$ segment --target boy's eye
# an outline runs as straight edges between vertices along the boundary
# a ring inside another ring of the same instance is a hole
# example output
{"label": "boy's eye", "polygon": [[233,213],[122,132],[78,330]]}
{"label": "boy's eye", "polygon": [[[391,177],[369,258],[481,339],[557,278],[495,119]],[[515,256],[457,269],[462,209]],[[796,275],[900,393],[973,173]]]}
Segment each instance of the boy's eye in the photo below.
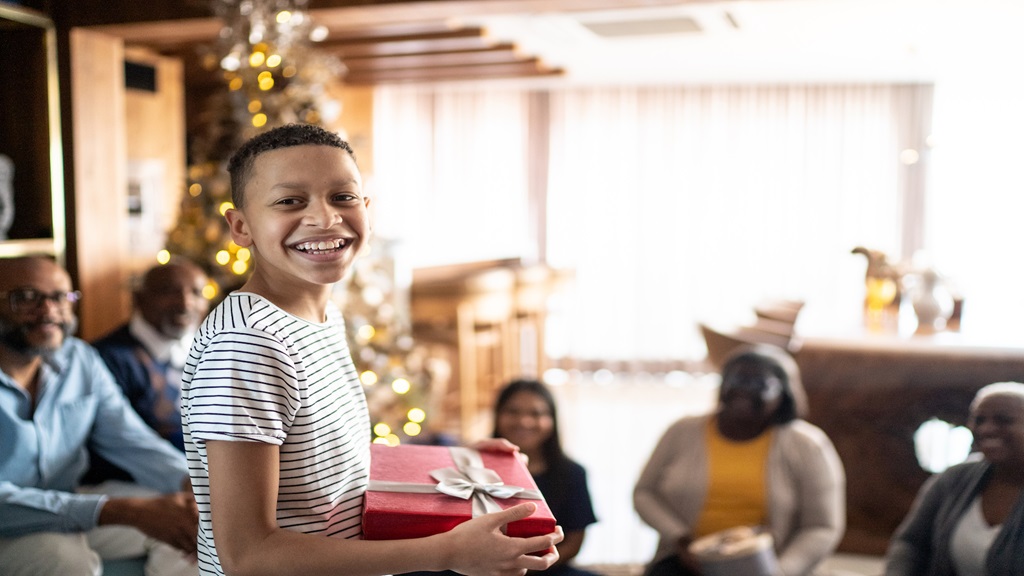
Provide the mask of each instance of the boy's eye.
{"label": "boy's eye", "polygon": [[347,202],[352,201],[358,198],[356,195],[348,192],[340,193],[334,196],[334,200],[340,202]]}
{"label": "boy's eye", "polygon": [[276,204],[281,205],[293,205],[297,203],[298,203],[298,199],[294,198],[284,198],[277,201]]}

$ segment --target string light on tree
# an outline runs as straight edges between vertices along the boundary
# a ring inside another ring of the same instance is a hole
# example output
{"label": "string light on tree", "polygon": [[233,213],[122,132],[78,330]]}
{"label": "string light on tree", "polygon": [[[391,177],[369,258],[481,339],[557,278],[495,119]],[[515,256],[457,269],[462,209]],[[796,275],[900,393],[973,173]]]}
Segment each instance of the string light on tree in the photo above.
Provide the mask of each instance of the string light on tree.
{"label": "string light on tree", "polygon": [[306,11],[308,0],[213,0],[213,12],[224,22],[216,44],[204,55],[203,62],[208,69],[219,69],[229,89],[249,116],[248,123],[256,129],[292,122],[319,123],[330,120],[318,104],[324,97],[323,80],[342,77],[347,71],[342,63],[335,58],[311,49],[312,45],[329,37],[326,27],[315,25]]}
{"label": "string light on tree", "polygon": [[354,265],[352,271],[336,294],[339,305],[345,312],[353,358],[358,368],[373,421],[374,441],[392,444],[403,442],[429,442],[435,439],[428,431],[428,405],[431,385],[434,381],[439,360],[430,356],[425,348],[416,346],[412,338],[407,301],[408,295],[396,273],[397,244],[375,237],[367,250]]}

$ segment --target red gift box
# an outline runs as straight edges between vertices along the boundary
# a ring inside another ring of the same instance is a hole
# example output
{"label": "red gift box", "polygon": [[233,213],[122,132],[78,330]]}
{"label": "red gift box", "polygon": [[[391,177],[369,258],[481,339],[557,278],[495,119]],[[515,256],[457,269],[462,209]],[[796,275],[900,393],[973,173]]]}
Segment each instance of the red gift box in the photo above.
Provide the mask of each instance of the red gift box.
{"label": "red gift box", "polygon": [[527,537],[548,534],[555,530],[556,522],[544,499],[481,497],[479,486],[473,498],[465,499],[437,491],[439,481],[431,476],[432,472],[445,469],[444,475],[459,476],[454,449],[465,470],[464,457],[478,458],[483,467],[498,475],[505,486],[520,487],[539,497],[540,493],[527,468],[518,457],[510,453],[435,446],[401,445],[393,447],[381,444],[372,444],[371,451],[370,486],[365,494],[362,518],[363,538],[369,540],[385,540],[423,537],[445,532],[474,516],[474,500],[488,499],[502,509],[526,502],[534,502],[538,507],[531,516],[508,524],[506,534],[513,537]]}

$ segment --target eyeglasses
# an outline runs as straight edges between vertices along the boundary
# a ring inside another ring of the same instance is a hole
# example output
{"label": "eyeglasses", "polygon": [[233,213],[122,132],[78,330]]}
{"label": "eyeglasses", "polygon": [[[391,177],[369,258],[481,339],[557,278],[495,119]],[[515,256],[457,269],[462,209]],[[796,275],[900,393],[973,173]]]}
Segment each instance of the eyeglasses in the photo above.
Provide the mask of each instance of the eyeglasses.
{"label": "eyeglasses", "polygon": [[48,293],[28,287],[14,289],[6,292],[0,292],[0,297],[7,297],[12,311],[18,313],[36,309],[45,301],[52,302],[59,307],[69,307],[81,300],[81,293],[77,291],[57,291]]}

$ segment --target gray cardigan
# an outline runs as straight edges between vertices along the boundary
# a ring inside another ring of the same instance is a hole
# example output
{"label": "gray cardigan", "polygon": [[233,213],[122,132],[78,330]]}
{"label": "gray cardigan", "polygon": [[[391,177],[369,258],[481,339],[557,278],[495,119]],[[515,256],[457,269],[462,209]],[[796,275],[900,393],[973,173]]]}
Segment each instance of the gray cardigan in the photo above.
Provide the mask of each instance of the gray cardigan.
{"label": "gray cardigan", "polygon": [[[785,576],[804,576],[812,573],[815,567],[836,548],[845,528],[845,477],[842,464],[831,442],[822,430],[803,420],[797,420],[776,427],[767,462],[768,527],[774,539],[781,569]],[[641,518],[659,533],[660,540],[653,562],[676,553],[678,538],[689,535],[702,510],[707,493],[708,468],[705,435],[709,415],[683,418],[670,426],[656,446],[635,487],[634,506]]]}
{"label": "gray cardigan", "polygon": [[[895,533],[886,555],[886,576],[956,576],[950,550],[950,540],[958,522],[973,501],[981,492],[989,475],[990,463],[982,461],[972,461],[955,466],[929,479],[921,489],[910,511]],[[989,549],[986,562],[986,576],[1024,576],[1024,497],[1020,497]]]}

